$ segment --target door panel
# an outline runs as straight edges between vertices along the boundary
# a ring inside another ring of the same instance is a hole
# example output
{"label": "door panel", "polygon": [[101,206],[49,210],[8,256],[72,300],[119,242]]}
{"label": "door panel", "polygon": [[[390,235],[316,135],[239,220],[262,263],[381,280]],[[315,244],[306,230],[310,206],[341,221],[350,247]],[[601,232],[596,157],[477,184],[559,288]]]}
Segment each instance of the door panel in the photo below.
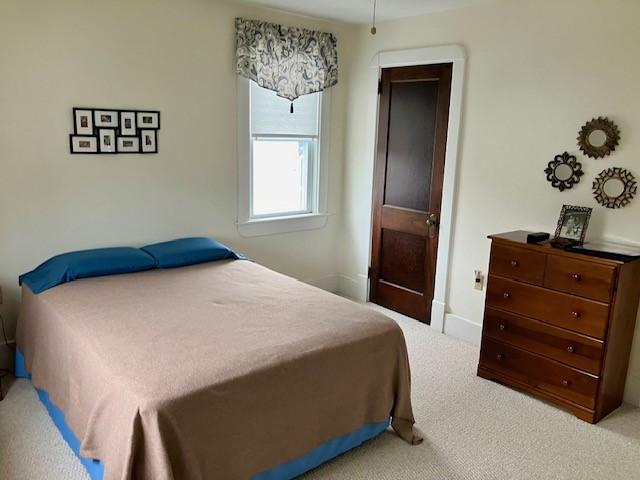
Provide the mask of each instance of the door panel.
{"label": "door panel", "polygon": [[384,204],[424,211],[428,210],[429,194],[432,172],[432,166],[438,85],[437,81],[421,81],[417,82],[391,82],[390,91],[391,98],[388,140],[385,198]]}
{"label": "door panel", "polygon": [[451,78],[451,64],[393,68],[382,70],[378,126],[378,140],[374,178],[372,248],[370,279],[370,299],[374,302],[429,323],[434,285],[442,188]]}
{"label": "door panel", "polygon": [[418,292],[423,291],[425,282],[424,268],[426,252],[425,243],[423,237],[392,230],[382,230],[382,252],[380,262],[380,277],[391,284],[400,286]]}

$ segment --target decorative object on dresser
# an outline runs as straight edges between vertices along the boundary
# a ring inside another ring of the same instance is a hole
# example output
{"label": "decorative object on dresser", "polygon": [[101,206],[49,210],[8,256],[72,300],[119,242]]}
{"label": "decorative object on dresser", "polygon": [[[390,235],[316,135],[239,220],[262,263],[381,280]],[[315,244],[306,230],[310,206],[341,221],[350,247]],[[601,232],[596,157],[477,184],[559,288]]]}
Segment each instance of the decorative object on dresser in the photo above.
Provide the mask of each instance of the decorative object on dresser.
{"label": "decorative object on dresser", "polygon": [[565,151],[563,154],[554,156],[554,160],[549,162],[545,172],[548,180],[554,188],[558,188],[561,192],[567,189],[571,189],[575,184],[579,183],[581,178],[584,174],[581,163],[577,161],[576,157]]}
{"label": "decorative object on dresser", "polygon": [[592,158],[602,158],[614,151],[620,140],[620,132],[616,124],[605,117],[599,117],[591,120],[584,125],[579,132],[578,139],[578,145],[584,154]]}
{"label": "decorative object on dresser", "polygon": [[584,242],[592,210],[592,208],[567,205],[563,205],[553,241],[554,246],[565,246],[585,243]]}
{"label": "decorative object on dresser", "polygon": [[87,108],[73,108],[74,124],[74,133],[70,135],[70,154],[105,154],[128,153],[158,153],[157,132],[160,128],[160,111],[149,111]]}
{"label": "decorative object on dresser", "polygon": [[537,232],[533,233],[529,233],[526,238],[526,242],[529,243],[539,243],[547,240],[550,238],[550,234],[545,232]]}
{"label": "decorative object on dresser", "polygon": [[637,183],[634,176],[628,170],[617,167],[613,167],[602,171],[596,178],[593,183],[593,191],[596,201],[601,205],[611,209],[622,208],[628,205],[635,196],[637,192]]}
{"label": "decorative object on dresser", "polygon": [[517,231],[492,236],[491,258],[478,375],[528,392],[565,408],[583,420],[595,423],[617,408],[622,402],[631,346],[640,296],[640,258],[626,261],[600,258],[552,247],[549,242],[540,245],[526,244],[527,231]]}

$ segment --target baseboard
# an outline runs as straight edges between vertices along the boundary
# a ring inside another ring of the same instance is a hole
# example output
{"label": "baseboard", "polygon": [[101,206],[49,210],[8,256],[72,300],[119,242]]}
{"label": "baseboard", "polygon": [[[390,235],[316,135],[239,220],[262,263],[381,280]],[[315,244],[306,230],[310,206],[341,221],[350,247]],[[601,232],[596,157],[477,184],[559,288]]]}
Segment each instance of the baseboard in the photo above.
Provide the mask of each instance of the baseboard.
{"label": "baseboard", "polygon": [[445,303],[433,298],[431,308],[431,322],[430,327],[440,333],[444,333],[444,329],[446,316],[446,305]]}
{"label": "baseboard", "polygon": [[340,282],[339,275],[331,275],[315,279],[303,280],[303,282],[314,286],[326,291],[330,292],[335,293],[339,291],[339,286]]}
{"label": "baseboard", "polygon": [[341,295],[359,302],[365,302],[369,299],[367,293],[368,287],[368,277],[364,274],[358,274],[356,278],[354,278],[344,275],[338,275],[338,288],[337,292]]}
{"label": "baseboard", "polygon": [[625,390],[624,395],[624,401],[635,406],[640,407],[640,377],[639,377],[630,373],[627,378]]}
{"label": "baseboard", "polygon": [[482,326],[460,316],[452,314],[446,314],[444,324],[444,333],[472,344],[476,345],[480,345],[482,333]]}

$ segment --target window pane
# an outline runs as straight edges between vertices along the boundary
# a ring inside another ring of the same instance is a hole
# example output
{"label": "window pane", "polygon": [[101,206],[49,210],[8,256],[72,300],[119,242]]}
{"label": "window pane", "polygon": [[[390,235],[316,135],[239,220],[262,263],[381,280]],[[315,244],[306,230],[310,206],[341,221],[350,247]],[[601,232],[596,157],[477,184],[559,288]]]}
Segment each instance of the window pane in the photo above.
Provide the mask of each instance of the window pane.
{"label": "window pane", "polygon": [[253,135],[293,135],[316,136],[318,132],[318,111],[320,94],[303,95],[294,101],[294,114],[290,113],[291,101],[277,96],[275,92],[259,87],[255,82],[251,81],[251,131]]}
{"label": "window pane", "polygon": [[311,210],[308,199],[309,171],[310,160],[314,141],[307,139],[280,139],[254,139],[253,144],[252,179],[253,177],[252,206],[253,216],[264,216],[297,212],[307,212]]}

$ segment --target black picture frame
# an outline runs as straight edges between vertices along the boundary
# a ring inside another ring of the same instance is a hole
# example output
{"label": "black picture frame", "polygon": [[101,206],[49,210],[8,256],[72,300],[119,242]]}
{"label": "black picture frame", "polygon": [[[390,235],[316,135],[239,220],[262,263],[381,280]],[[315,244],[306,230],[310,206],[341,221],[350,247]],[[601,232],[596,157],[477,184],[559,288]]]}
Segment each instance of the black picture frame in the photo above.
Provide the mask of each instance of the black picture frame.
{"label": "black picture frame", "polygon": [[[118,134],[121,136],[135,136],[138,134],[138,130],[136,122],[137,112],[132,110],[125,111],[120,111],[119,114],[120,125]],[[127,120],[130,120],[130,126],[127,126]]]}
{"label": "black picture frame", "polygon": [[[73,124],[73,133],[69,135],[69,146],[71,154],[149,154],[158,153],[158,134],[161,124],[161,114],[159,110],[140,109],[87,107],[80,106],[72,108]],[[114,130],[116,147],[115,151],[101,151],[100,130]],[[98,151],[85,151],[74,148],[74,137],[85,137],[94,139]],[[96,112],[107,112],[115,114],[115,121],[107,126],[98,127],[96,123]],[[143,151],[142,145],[143,141],[142,130],[154,131],[154,146],[152,150]],[[120,138],[133,139],[139,147],[135,150],[123,150],[118,148]],[[138,123],[139,115],[149,114],[154,117],[154,122],[141,127]],[[91,124],[83,129],[79,126],[78,115],[85,113]],[[124,127],[123,114],[128,114],[133,122],[132,130]]]}
{"label": "black picture frame", "polygon": [[[94,112],[92,108],[80,107],[75,107],[72,109],[73,125],[74,125],[73,132],[73,136],[91,136],[95,135]],[[85,127],[91,129],[88,132],[84,131],[80,131],[78,124],[78,115],[82,112],[88,112],[87,116],[91,122],[91,127]]]}
{"label": "black picture frame", "polygon": [[[140,134],[140,153],[145,154],[158,153],[158,137],[156,129],[149,129],[147,130],[139,130]],[[153,149],[144,149],[149,145],[146,145],[146,136],[153,134]]]}
{"label": "black picture frame", "polygon": [[[115,128],[99,128],[97,137],[98,139],[98,147],[99,153],[104,154],[113,154],[117,153],[117,133]],[[113,141],[113,147],[110,151],[105,149],[102,141],[102,132],[107,132],[107,131],[112,133]]]}
{"label": "black picture frame", "polygon": [[[89,155],[100,154],[99,142],[99,138],[97,136],[83,135],[69,134],[69,145],[71,154],[85,154]],[[75,148],[74,143],[74,138],[93,140],[96,142],[96,147],[95,151],[80,150]]]}
{"label": "black picture frame", "polygon": [[[136,120],[138,130],[144,129],[145,130],[160,130],[160,112],[153,110],[136,110]],[[140,118],[145,116],[149,116],[156,117],[156,121],[151,124],[144,123]]]}
{"label": "black picture frame", "polygon": [[567,205],[563,205],[557,225],[554,238],[552,243],[559,246],[571,246],[584,244],[585,239],[592,211],[592,208],[586,207]]}
{"label": "black picture frame", "polygon": [[[141,153],[141,138],[138,136],[125,136],[121,137],[116,137],[116,153]],[[122,145],[120,141],[125,142],[131,141],[137,144],[135,148],[131,149],[126,148]]]}
{"label": "black picture frame", "polygon": [[[93,122],[94,126],[94,130],[107,129],[117,129],[119,126],[120,113],[118,110],[108,109],[93,109],[94,120]],[[98,115],[108,115],[112,118],[111,122],[107,123],[102,123],[106,121]]]}

